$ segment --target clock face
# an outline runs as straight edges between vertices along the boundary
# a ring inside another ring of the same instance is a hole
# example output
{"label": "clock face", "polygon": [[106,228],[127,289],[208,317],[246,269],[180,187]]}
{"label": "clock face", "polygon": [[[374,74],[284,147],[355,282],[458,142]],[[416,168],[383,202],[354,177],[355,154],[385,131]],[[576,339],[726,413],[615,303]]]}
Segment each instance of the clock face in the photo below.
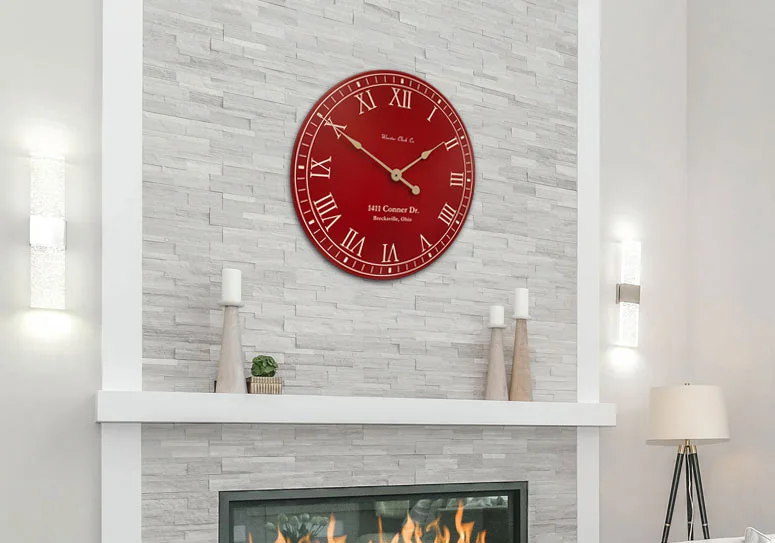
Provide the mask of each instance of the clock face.
{"label": "clock face", "polygon": [[450,246],[463,226],[472,202],[474,183],[474,159],[470,139],[458,113],[438,90],[415,76],[395,71],[373,71],[357,75],[334,86],[314,106],[302,124],[295,145],[291,168],[291,187],[298,218],[310,240],[327,259],[349,273],[372,279],[391,279],[406,276],[431,264]]}

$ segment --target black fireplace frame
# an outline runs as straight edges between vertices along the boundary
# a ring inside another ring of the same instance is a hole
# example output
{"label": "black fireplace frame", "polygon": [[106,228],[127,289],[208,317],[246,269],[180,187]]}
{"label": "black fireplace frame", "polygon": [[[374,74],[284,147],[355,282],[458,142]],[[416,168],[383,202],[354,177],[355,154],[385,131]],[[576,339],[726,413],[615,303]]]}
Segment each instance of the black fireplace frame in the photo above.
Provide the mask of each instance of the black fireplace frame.
{"label": "black fireplace frame", "polygon": [[292,503],[302,503],[324,499],[334,501],[362,497],[397,497],[430,493],[437,494],[450,494],[491,495],[498,492],[512,493],[514,499],[509,499],[509,513],[513,520],[514,533],[512,535],[512,543],[528,543],[528,485],[527,481],[508,482],[457,483],[417,485],[368,486],[297,489],[254,490],[250,491],[219,491],[219,543],[233,543],[229,529],[232,524],[232,505],[248,501],[286,501]]}

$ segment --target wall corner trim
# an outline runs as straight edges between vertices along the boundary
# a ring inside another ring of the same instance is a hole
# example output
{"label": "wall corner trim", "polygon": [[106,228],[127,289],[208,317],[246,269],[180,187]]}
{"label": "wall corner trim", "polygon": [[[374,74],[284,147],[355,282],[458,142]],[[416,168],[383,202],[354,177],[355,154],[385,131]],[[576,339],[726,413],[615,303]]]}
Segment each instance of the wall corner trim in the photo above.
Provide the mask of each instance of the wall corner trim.
{"label": "wall corner trim", "polygon": [[[102,154],[102,309],[101,349],[102,390],[141,390],[142,384],[142,72],[143,1],[139,0],[105,0],[102,4],[102,108],[101,112]],[[141,543],[141,424],[109,424],[101,427],[101,540],[105,543]]]}
{"label": "wall corner trim", "polygon": [[[598,402],[600,398],[600,298],[601,238],[600,206],[601,38],[602,16],[601,0],[579,0],[578,33],[578,201],[578,244],[577,393],[579,402]],[[580,428],[577,432],[577,535],[579,543],[598,543],[600,538],[600,491],[599,428]]]}

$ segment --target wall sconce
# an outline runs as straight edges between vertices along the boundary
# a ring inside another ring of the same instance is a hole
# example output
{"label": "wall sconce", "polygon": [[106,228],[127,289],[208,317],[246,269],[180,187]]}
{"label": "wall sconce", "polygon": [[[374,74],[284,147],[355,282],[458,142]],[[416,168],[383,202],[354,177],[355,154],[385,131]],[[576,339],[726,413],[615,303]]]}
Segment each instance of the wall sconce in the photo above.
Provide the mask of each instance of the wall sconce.
{"label": "wall sconce", "polygon": [[31,308],[54,309],[65,310],[66,244],[65,197],[65,162],[63,157],[30,154],[30,304]]}
{"label": "wall sconce", "polygon": [[625,347],[637,347],[639,337],[639,314],[641,270],[641,243],[636,241],[626,241],[621,244],[620,264],[621,268],[620,275],[620,281],[616,286],[616,302],[618,306],[618,328],[616,344]]}

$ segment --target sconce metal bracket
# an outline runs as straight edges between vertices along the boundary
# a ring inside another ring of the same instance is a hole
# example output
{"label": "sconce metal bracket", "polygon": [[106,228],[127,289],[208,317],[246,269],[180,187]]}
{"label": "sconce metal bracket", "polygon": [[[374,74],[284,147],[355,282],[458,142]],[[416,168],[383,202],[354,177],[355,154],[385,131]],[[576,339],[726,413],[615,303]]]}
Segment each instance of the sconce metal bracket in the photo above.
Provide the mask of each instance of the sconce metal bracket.
{"label": "sconce metal bracket", "polygon": [[640,285],[636,285],[623,283],[618,283],[616,289],[616,303],[629,303],[640,304]]}

